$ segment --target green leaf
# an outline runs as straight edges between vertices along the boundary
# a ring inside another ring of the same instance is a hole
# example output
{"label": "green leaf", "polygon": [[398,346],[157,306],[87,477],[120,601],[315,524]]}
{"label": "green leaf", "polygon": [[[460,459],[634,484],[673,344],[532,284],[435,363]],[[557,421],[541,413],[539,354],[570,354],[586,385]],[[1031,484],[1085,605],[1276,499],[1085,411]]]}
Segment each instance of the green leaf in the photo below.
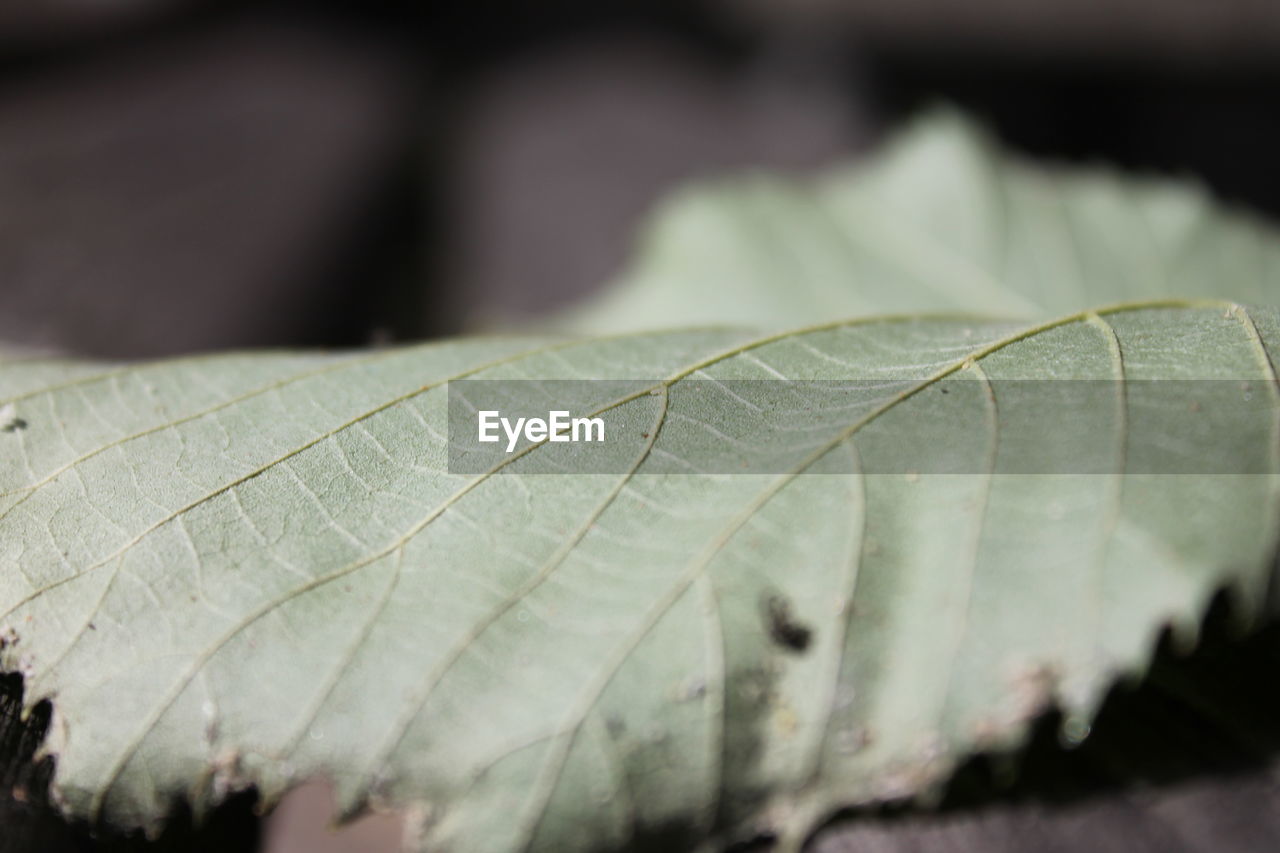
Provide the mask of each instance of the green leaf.
{"label": "green leaf", "polygon": [[[176,794],[203,808],[236,786],[257,784],[269,802],[304,777],[332,776],[347,814],[370,802],[410,814],[418,849],[477,852],[605,850],[639,834],[720,844],[772,830],[792,846],[833,809],[926,791],[972,750],[1015,745],[1048,702],[1060,703],[1077,740],[1113,678],[1141,672],[1164,623],[1191,636],[1209,596],[1226,586],[1247,618],[1261,606],[1277,531],[1276,355],[1280,353],[1280,311],[1215,302],[1167,302],[1077,314],[1039,325],[954,319],[854,320],[762,337],[740,332],[667,332],[580,341],[474,340],[348,355],[225,355],[121,367],[34,363],[0,364],[1,405],[24,425],[0,435],[0,664],[26,674],[29,700],[52,698],[56,791],[70,814],[154,826]],[[537,446],[476,477],[447,470],[447,380],[460,378],[659,379],[650,393],[575,403],[609,413],[631,465],[622,474],[547,475]],[[801,421],[811,442],[785,471],[737,475],[649,473],[662,461],[702,462],[708,426],[734,423],[743,448],[769,448],[796,414],[749,413],[723,395],[681,393],[690,383],[780,377],[809,380],[892,379],[904,384],[888,398],[857,393]],[[1195,409],[1213,429],[1162,436],[1171,417],[1128,395],[1118,378],[1233,380],[1211,385],[1265,400],[1263,410],[1213,398]],[[1064,454],[1078,435],[1111,448],[1112,474],[991,474],[1005,452]],[[938,425],[932,440],[967,447],[976,474],[860,474],[881,455],[912,459],[918,424]],[[1136,440],[1151,434],[1183,457],[1245,461],[1252,474],[1129,474]],[[1003,379],[1102,380],[1105,405],[1065,408],[1043,395],[1017,406],[994,390]],[[937,394],[944,379],[973,393]]]}
{"label": "green leaf", "polygon": [[925,116],[873,158],[805,181],[758,174],[686,188],[661,205],[641,238],[636,259],[611,290],[566,317],[563,325],[587,332],[659,329],[678,321],[780,329],[842,317],[958,310],[1011,318],[1045,319],[1106,304],[1165,298],[1231,298],[1253,305],[1275,305],[1280,291],[1280,243],[1254,217],[1216,207],[1204,191],[1188,184],[1118,177],[1103,169],[1034,167],[1002,154],[987,137],[956,114],[944,112]]}

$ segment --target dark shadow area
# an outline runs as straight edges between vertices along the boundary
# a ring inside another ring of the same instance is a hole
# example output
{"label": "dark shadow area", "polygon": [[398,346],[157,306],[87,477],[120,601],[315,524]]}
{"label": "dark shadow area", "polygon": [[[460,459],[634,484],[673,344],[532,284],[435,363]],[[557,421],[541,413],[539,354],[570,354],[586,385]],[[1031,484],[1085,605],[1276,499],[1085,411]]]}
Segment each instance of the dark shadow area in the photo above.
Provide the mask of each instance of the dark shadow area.
{"label": "dark shadow area", "polygon": [[206,821],[197,827],[186,803],[175,803],[161,835],[150,842],[140,833],[123,834],[106,831],[91,832],[89,827],[65,822],[49,799],[49,783],[54,773],[54,758],[33,759],[49,725],[51,709],[47,701],[37,704],[26,721],[19,718],[23,692],[23,678],[13,673],[0,675],[0,853],[153,853],[251,853],[259,848],[261,822],[254,810],[258,796],[252,791],[235,794],[213,811]]}
{"label": "dark shadow area", "polygon": [[1065,802],[1125,785],[1157,785],[1174,783],[1201,773],[1241,773],[1263,768],[1280,756],[1280,694],[1272,677],[1280,663],[1280,627],[1272,625],[1241,639],[1224,598],[1219,596],[1208,614],[1199,646],[1190,654],[1179,653],[1169,631],[1164,634],[1149,674],[1138,684],[1114,686],[1086,740],[1075,749],[1064,749],[1061,743],[1062,718],[1055,711],[1038,720],[1026,749],[1016,759],[1016,777],[995,758],[978,757],[962,766],[949,786],[941,809],[971,808],[997,797]]}
{"label": "dark shadow area", "polygon": [[[1028,840],[1038,832],[1052,849],[1081,849],[1089,836],[1105,841],[1103,849],[1206,849],[1189,842],[1183,829],[1176,844],[1165,837],[1170,834],[1169,802],[1184,800],[1182,818],[1207,824],[1224,815],[1247,815],[1251,837],[1280,840],[1280,813],[1273,807],[1280,782],[1275,769],[1280,752],[1280,694],[1273,678],[1280,664],[1280,626],[1270,625],[1244,637],[1224,596],[1218,596],[1207,615],[1198,647],[1186,655],[1166,631],[1149,673],[1141,682],[1114,686],[1082,745],[1064,748],[1061,715],[1051,711],[1036,722],[1025,749],[1009,755],[979,755],[964,762],[947,785],[936,811],[904,803],[851,811],[824,828],[809,847],[816,853],[861,849],[927,851],[955,849],[1010,850],[1040,849]],[[1222,849],[1264,849],[1226,846]]]}
{"label": "dark shadow area", "polygon": [[1217,62],[1204,66],[1111,61],[1072,63],[1019,53],[956,53],[941,45],[926,53],[903,47],[872,47],[865,67],[873,84],[868,88],[886,122],[891,123],[937,101],[947,101],[982,119],[1008,143],[1036,156],[1099,164],[1205,182],[1222,198],[1272,214],[1280,214],[1280,173],[1264,165],[1280,147],[1280,61]]}

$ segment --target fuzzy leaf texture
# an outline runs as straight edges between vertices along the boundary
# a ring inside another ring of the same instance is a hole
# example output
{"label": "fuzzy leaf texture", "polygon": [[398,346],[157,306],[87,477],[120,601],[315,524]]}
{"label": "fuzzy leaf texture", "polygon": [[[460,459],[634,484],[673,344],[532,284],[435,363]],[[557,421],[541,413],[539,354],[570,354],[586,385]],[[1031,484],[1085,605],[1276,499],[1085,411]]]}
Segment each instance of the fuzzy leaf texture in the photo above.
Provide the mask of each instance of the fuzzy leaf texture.
{"label": "fuzzy leaf texture", "polygon": [[[153,826],[178,794],[205,808],[234,787],[255,783],[269,803],[301,778],[331,776],[347,814],[372,803],[408,813],[417,849],[466,853],[612,850],[641,834],[711,849],[767,831],[793,849],[836,808],[926,792],[973,750],[1016,746],[1036,713],[1058,702],[1077,741],[1113,680],[1142,672],[1163,625],[1192,637],[1209,597],[1226,587],[1246,618],[1261,611],[1276,547],[1278,310],[1216,299],[1164,299],[1029,322],[920,317],[847,319],[790,331],[668,331],[577,339],[471,339],[364,353],[220,355],[127,366],[33,360],[0,362],[0,662],[27,675],[27,700],[52,699],[56,792],[71,815]],[[1041,258],[1047,276],[1070,276],[1090,293],[1144,295],[1157,270],[1265,305],[1277,282],[1272,250],[1253,228],[1190,212],[1184,192],[1087,180],[1054,202],[1139,210],[1166,230],[1125,234],[1040,256],[1046,237],[1021,215],[990,223],[987,209],[950,210],[948,186],[924,182],[906,202],[941,218],[934,240],[958,240],[954,228],[1001,235],[1002,257]],[[446,383],[459,378],[657,380],[646,393],[594,400],[586,383],[574,410],[606,412],[621,465],[616,474],[548,474],[539,447],[516,453],[482,476],[448,472]],[[1162,415],[1113,380],[1216,379],[1269,405],[1206,399],[1201,430],[1141,444],[1239,473],[1141,474],[1134,436],[1162,436]],[[805,421],[804,441],[742,400],[683,388],[779,377],[808,380],[892,379],[899,387],[843,398]],[[1109,474],[1005,474],[996,469],[1010,453],[1070,456],[1079,446],[1036,438],[1075,436],[1110,449]],[[709,426],[729,424],[743,453],[792,455],[772,473],[703,474]],[[1095,406],[1056,406],[1050,394],[1014,405],[997,391],[1010,379],[1092,379],[1111,393]],[[882,457],[907,458],[924,449],[920,423],[929,444],[947,443],[975,464],[964,474],[862,473]],[[1049,178],[994,162],[954,180],[1015,195]],[[951,125],[918,130],[905,147],[973,144]],[[845,283],[867,304],[884,302],[866,269]],[[1049,293],[1050,282],[1020,266],[1016,293]],[[927,274],[939,293],[965,292],[941,264]],[[869,185],[906,180],[891,153]],[[1003,308],[972,293],[955,299],[978,311]]]}

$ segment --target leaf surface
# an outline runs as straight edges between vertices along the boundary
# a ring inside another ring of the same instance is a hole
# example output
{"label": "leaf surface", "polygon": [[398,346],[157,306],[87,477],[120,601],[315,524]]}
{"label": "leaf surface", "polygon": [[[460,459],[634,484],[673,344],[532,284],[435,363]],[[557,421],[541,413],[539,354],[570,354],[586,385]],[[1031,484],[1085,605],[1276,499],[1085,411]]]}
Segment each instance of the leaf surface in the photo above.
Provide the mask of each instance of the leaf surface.
{"label": "leaf surface", "polygon": [[[1276,533],[1277,441],[1275,357],[1280,353],[1280,311],[1221,302],[1166,302],[1081,313],[1038,324],[924,318],[852,320],[783,333],[667,332],[581,340],[481,339],[346,355],[226,355],[121,367],[27,362],[0,364],[0,402],[23,426],[0,433],[0,664],[26,674],[29,700],[53,698],[56,789],[71,814],[153,826],[177,794],[203,807],[237,785],[256,783],[269,801],[303,777],[330,775],[348,813],[371,801],[412,814],[420,849],[481,852],[606,850],[640,834],[717,845],[771,830],[793,845],[835,808],[922,792],[972,750],[1017,744],[1030,718],[1056,700],[1077,740],[1113,679],[1142,671],[1162,624],[1192,634],[1208,597],[1227,586],[1248,615],[1264,598]],[[549,475],[539,445],[476,477],[448,472],[447,381],[460,378],[660,380],[628,399],[575,399],[575,407],[605,413],[627,463],[618,474]],[[1245,461],[1248,474],[1131,474],[1136,430],[1160,432],[1167,418],[1126,394],[1119,379],[1200,379],[1269,402],[1261,409],[1210,398],[1195,411],[1213,428],[1154,442],[1184,457]],[[731,395],[681,393],[693,382],[776,379],[896,381],[896,391],[850,392],[797,420],[796,412],[747,412]],[[1070,453],[1060,437],[1081,436],[1111,449],[1110,474],[994,474],[1003,453]],[[910,458],[922,423],[977,462],[970,474],[862,474],[882,455]],[[1114,394],[1098,406],[1064,407],[1043,396],[1013,407],[1001,380],[1101,380]],[[696,473],[727,423],[744,452],[793,453],[791,464],[772,473]],[[663,473],[675,459],[691,473]]]}

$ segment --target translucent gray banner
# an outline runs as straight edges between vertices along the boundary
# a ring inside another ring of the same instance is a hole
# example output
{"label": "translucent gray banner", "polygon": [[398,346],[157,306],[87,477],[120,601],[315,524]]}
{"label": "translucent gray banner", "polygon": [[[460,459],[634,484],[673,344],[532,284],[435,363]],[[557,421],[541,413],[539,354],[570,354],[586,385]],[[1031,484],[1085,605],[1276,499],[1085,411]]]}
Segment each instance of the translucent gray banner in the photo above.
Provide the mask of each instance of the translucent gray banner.
{"label": "translucent gray banner", "polygon": [[768,474],[772,473],[961,474],[1266,474],[1278,470],[1280,411],[1275,385],[1261,380],[986,380],[954,377],[925,383],[920,380],[822,381],[684,379],[674,383],[652,380],[459,380],[448,387],[448,471],[460,474]]}

